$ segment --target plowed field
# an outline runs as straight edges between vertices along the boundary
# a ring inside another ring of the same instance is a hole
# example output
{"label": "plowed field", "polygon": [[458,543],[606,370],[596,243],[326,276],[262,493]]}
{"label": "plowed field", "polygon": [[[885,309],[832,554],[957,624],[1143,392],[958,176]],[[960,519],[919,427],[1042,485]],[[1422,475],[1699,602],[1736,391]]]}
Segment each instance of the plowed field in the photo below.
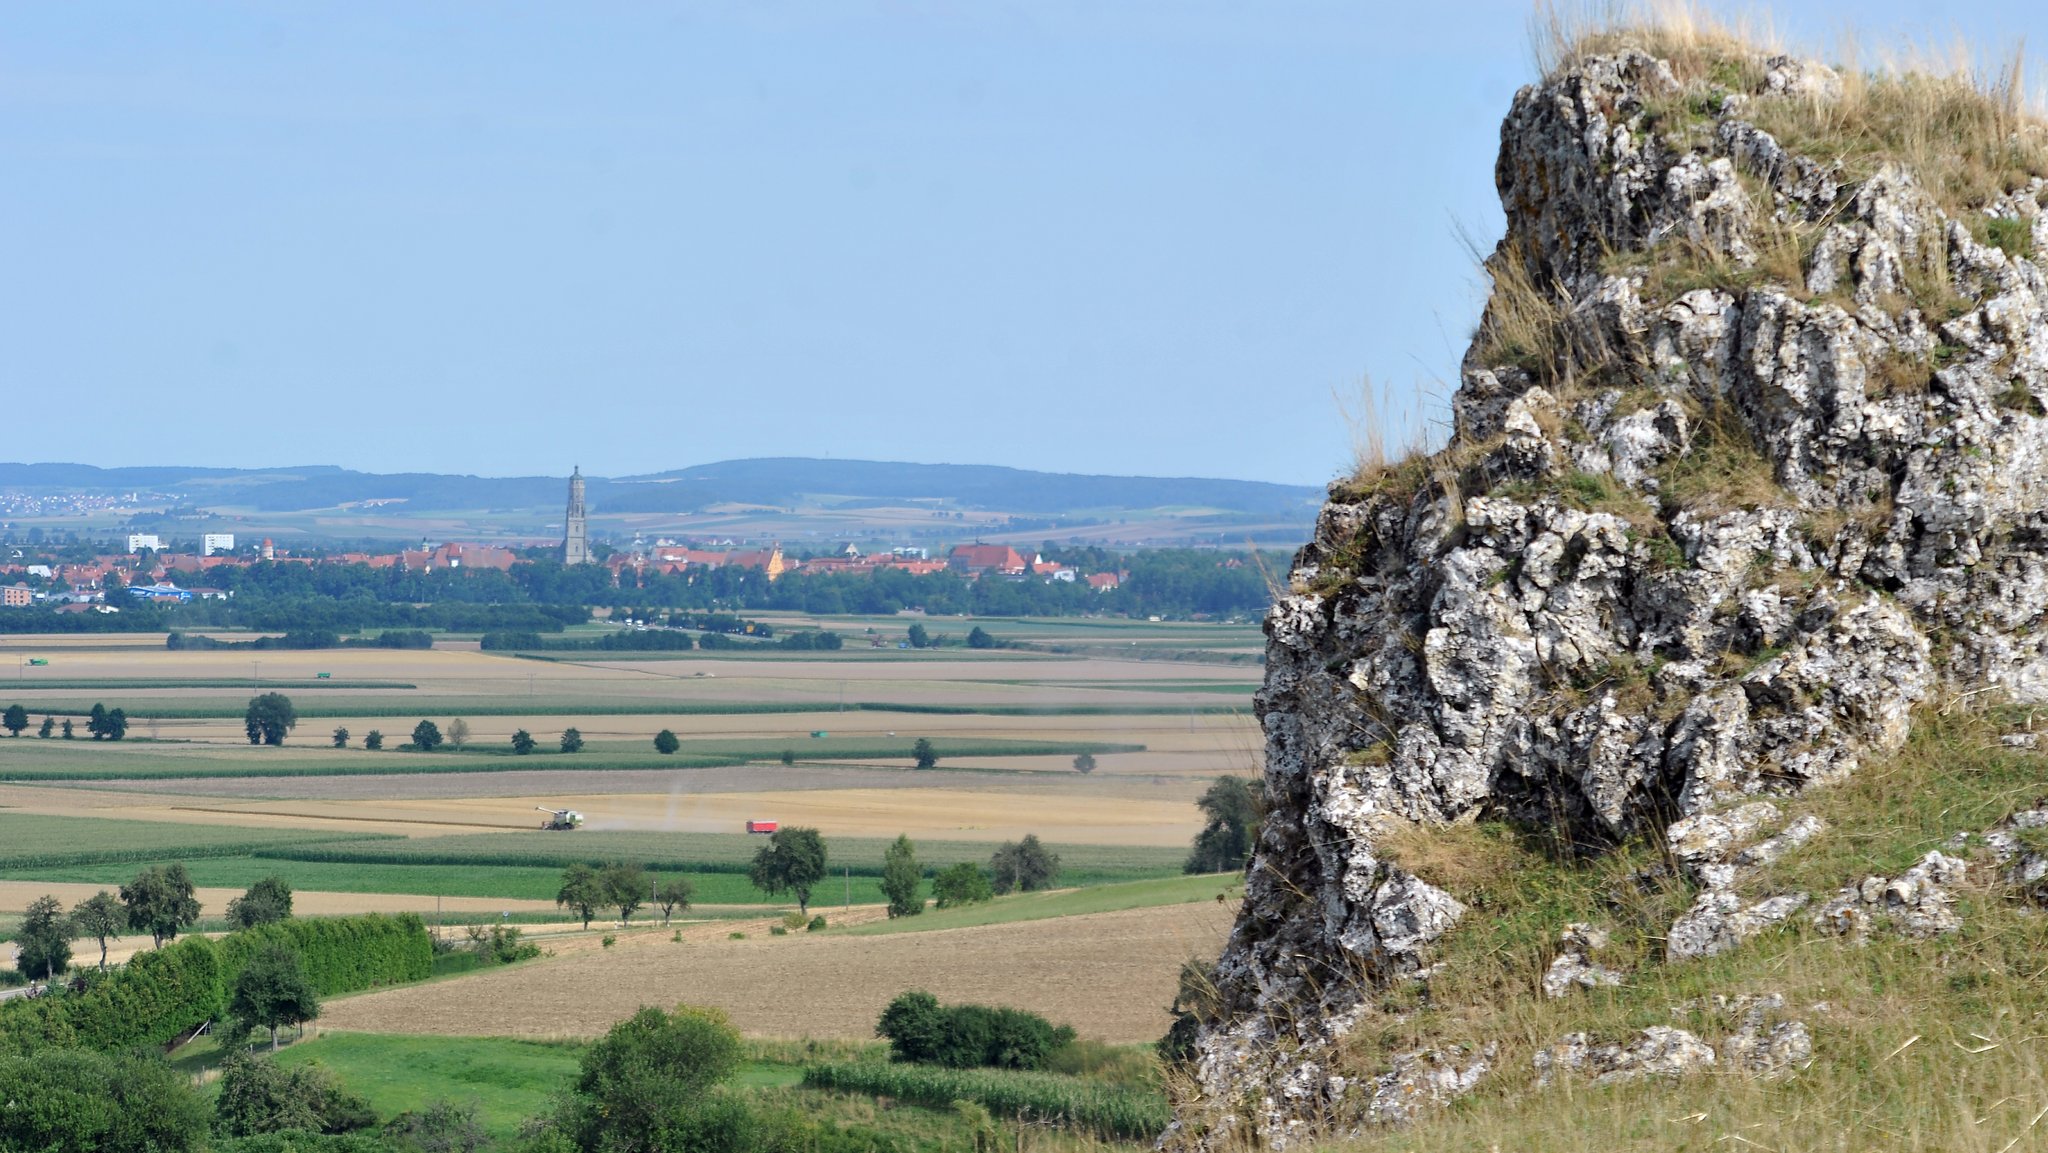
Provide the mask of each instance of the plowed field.
{"label": "plowed field", "polygon": [[695,1004],[722,1007],[743,1032],[759,1036],[871,1039],[876,1018],[888,1001],[906,988],[924,988],[944,1000],[1013,1006],[1039,1012],[1089,1037],[1112,1042],[1150,1041],[1164,1033],[1181,963],[1190,956],[1216,957],[1236,910],[1221,904],[1195,903],[994,926],[864,937],[798,933],[768,937],[763,924],[749,927],[747,940],[727,940],[725,925],[690,930],[680,945],[658,930],[621,935],[615,949],[598,949],[587,938],[555,944],[556,957],[449,981],[361,995],[327,1004],[321,1022],[331,1028],[377,1032],[538,1037],[593,1037],[644,1005]]}

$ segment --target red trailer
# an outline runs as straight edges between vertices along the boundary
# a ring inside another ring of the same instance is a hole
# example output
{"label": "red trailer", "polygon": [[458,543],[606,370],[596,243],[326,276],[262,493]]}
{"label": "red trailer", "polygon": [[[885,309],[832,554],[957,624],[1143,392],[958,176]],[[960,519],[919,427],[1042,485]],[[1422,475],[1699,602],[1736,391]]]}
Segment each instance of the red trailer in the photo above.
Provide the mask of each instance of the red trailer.
{"label": "red trailer", "polygon": [[758,820],[748,820],[746,824],[746,832],[750,834],[774,834],[778,827],[778,823],[774,821]]}

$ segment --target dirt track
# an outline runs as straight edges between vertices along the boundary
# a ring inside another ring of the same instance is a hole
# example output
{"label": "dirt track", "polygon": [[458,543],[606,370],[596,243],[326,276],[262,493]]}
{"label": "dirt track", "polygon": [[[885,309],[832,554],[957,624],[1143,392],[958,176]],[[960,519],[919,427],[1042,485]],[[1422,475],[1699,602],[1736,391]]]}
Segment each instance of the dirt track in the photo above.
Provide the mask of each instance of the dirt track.
{"label": "dirt track", "polygon": [[1181,963],[1190,956],[1216,957],[1235,911],[1216,904],[1196,903],[1014,924],[864,937],[796,933],[786,937],[767,936],[764,923],[748,927],[748,940],[726,940],[729,924],[692,929],[680,945],[660,930],[621,936],[615,949],[602,950],[587,938],[555,944],[556,957],[460,979],[369,994],[332,1002],[323,1011],[322,1023],[330,1028],[403,1033],[553,1037],[592,1037],[644,1005],[698,1004],[724,1008],[743,1032],[759,1036],[870,1039],[880,1009],[905,988],[923,988],[948,1001],[969,1001],[1030,1009],[1074,1026],[1081,1035],[1113,1042],[1151,1041],[1164,1033]]}

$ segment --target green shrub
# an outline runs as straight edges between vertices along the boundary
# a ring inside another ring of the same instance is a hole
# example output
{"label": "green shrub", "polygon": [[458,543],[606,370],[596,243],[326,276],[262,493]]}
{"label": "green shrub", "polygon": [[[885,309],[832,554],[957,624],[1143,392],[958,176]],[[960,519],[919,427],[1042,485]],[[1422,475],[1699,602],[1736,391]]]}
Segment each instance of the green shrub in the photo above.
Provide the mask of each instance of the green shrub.
{"label": "green shrub", "polygon": [[821,914],[812,917],[806,926],[806,932],[815,932],[823,930],[828,927],[827,919]]}
{"label": "green shrub", "polygon": [[1160,1091],[1109,1085],[1051,1074],[986,1069],[960,1070],[924,1065],[847,1062],[816,1065],[805,1070],[805,1086],[887,1097],[948,1110],[954,1101],[971,1101],[1000,1116],[1049,1120],[1108,1139],[1152,1139],[1172,1120],[1165,1097]]}
{"label": "green shrub", "polygon": [[184,1077],[158,1058],[134,1055],[115,1057],[80,1051],[49,1051],[30,1057],[0,1056],[0,1150],[35,1150],[39,1153],[175,1153],[202,1148],[208,1127],[205,1101]]}
{"label": "green shrub", "polygon": [[671,1013],[647,1007],[616,1026],[585,1052],[571,1098],[563,1106],[555,1123],[583,1149],[664,1149],[743,1150],[750,1130],[744,1108],[708,1098],[711,1090],[739,1069],[743,1043],[720,1011],[682,1007]]}
{"label": "green shrub", "polygon": [[933,880],[933,890],[937,906],[942,909],[987,901],[994,896],[993,887],[986,873],[978,866],[969,862],[961,862],[941,871]]}
{"label": "green shrub", "polygon": [[377,1119],[364,1100],[342,1089],[325,1070],[313,1065],[286,1069],[272,1061],[237,1053],[222,1064],[215,1106],[215,1129],[224,1136],[234,1137],[293,1131],[343,1133],[372,1127]]}
{"label": "green shrub", "polygon": [[1072,1028],[1053,1025],[1042,1016],[1021,1010],[966,1004],[944,1007],[929,993],[912,990],[899,995],[886,1007],[877,1024],[877,1035],[888,1039],[895,1060],[965,1068],[981,1066],[1025,1070],[1045,1069],[1054,1052],[1074,1041]]}
{"label": "green shrub", "polygon": [[480,964],[508,964],[539,957],[541,948],[533,942],[522,940],[522,929],[501,922],[485,926],[471,925],[466,930],[470,950]]}

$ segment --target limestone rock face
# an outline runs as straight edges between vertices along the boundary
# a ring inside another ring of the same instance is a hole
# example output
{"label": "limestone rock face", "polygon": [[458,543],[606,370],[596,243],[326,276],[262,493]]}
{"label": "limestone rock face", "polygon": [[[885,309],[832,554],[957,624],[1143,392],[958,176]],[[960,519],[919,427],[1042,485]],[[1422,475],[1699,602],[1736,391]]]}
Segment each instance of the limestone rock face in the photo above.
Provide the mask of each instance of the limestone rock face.
{"label": "limestone rock face", "polygon": [[[1842,85],[1829,70],[1780,57],[1760,62],[1758,85],[1698,108],[1665,61],[1629,52],[1583,59],[1518,94],[1503,126],[1496,175],[1508,228],[1489,264],[1496,288],[1461,372],[1450,448],[1337,484],[1267,621],[1267,677],[1258,698],[1270,808],[1236,927],[1217,969],[1224,1012],[1201,1037],[1194,1082],[1169,1145],[1203,1145],[1193,1134],[1253,1131],[1282,1148],[1305,1116],[1364,1115],[1367,1089],[1331,1085],[1321,1054],[1373,1008],[1374,992],[1427,971],[1430,944],[1462,915],[1456,900],[1403,870],[1379,847],[1388,828],[1494,815],[1544,825],[1589,849],[1674,824],[1673,848],[1705,890],[1686,953],[1711,954],[1801,909],[1804,893],[1746,906],[1725,889],[1730,871],[1767,862],[1819,830],[1803,825],[1756,844],[1778,811],[1764,800],[1837,779],[1904,742],[1913,706],[1948,687],[1992,686],[2023,702],[2048,698],[2048,274],[2043,262],[1983,243],[1899,165],[1849,172],[1835,156],[1799,156],[1758,125],[1773,101],[1834,99]],[[1941,919],[1940,867],[1829,903],[1824,916]],[[2037,179],[1980,208],[1976,217],[2016,221],[2048,253],[2048,181]],[[1782,236],[1797,228],[1811,239],[1787,270]]]}

